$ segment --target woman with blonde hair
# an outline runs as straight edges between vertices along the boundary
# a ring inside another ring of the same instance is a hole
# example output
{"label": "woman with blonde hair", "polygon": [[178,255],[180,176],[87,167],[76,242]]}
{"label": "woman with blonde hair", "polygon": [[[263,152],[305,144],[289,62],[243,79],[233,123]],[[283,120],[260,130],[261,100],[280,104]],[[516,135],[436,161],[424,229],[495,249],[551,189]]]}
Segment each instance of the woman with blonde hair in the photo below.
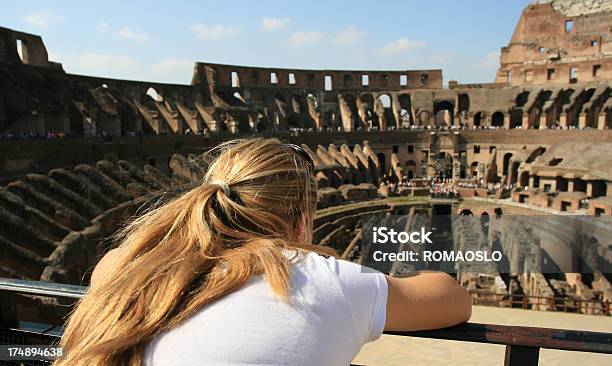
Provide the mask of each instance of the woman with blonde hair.
{"label": "woman with blonde hair", "polygon": [[469,320],[471,305],[468,293],[446,274],[427,272],[400,279],[365,270],[357,264],[335,259],[329,248],[312,245],[312,229],[317,197],[311,158],[299,146],[286,144],[274,139],[246,139],[223,144],[208,154],[209,168],[201,184],[138,217],[120,232],[120,245],[105,256],[94,270],[89,291],[70,317],[61,342],[65,354],[55,365],[348,365],[363,344],[378,339],[383,330],[417,330],[449,326]]}

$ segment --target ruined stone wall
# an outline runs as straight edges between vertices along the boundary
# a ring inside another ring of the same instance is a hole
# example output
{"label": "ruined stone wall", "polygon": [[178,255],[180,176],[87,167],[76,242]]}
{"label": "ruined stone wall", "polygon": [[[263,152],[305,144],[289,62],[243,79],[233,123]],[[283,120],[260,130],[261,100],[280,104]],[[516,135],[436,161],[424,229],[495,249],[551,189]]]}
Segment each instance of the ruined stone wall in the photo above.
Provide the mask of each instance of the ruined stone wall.
{"label": "ruined stone wall", "polygon": [[532,3],[523,12],[508,46],[501,48],[500,67],[497,73],[496,82],[517,85],[544,84],[562,84],[608,80],[612,80],[612,1],[606,0],[584,2],[564,0],[549,0]]}
{"label": "ruined stone wall", "polygon": [[[116,154],[106,152],[103,159],[91,164],[80,164],[72,168],[56,168],[45,174],[30,173],[0,188],[0,276],[34,279],[73,284],[87,281],[91,270],[105,251],[113,244],[109,239],[122,223],[154,202],[162,202],[200,183],[207,167],[205,163],[194,154],[171,154],[161,170],[145,162],[133,163],[119,158]],[[314,152],[306,145],[302,145],[316,163],[314,172],[320,186],[335,191],[339,198],[337,202],[358,201],[376,198],[379,175],[374,153],[366,143],[362,145],[355,145],[352,150],[345,145],[318,145]]]}
{"label": "ruined stone wall", "polygon": [[[0,65],[0,133],[12,135],[58,132],[87,137],[115,135],[154,134],[160,135],[189,133],[206,135],[262,133],[301,130],[345,132],[458,127],[464,128],[533,129],[560,127],[608,129],[612,127],[611,87],[609,81],[582,83],[557,87],[530,87],[526,88],[464,85],[453,84],[451,89],[443,90],[441,70],[382,71],[294,70],[197,63],[191,85],[166,84],[143,81],[130,81],[65,74],[60,65],[47,61],[45,48],[39,36],[28,35],[2,28],[0,34],[2,41]],[[17,54],[15,40],[19,37],[26,38],[36,52],[32,51],[32,62],[22,62]],[[332,83],[326,86],[326,75]],[[363,85],[365,75],[369,81]]]}

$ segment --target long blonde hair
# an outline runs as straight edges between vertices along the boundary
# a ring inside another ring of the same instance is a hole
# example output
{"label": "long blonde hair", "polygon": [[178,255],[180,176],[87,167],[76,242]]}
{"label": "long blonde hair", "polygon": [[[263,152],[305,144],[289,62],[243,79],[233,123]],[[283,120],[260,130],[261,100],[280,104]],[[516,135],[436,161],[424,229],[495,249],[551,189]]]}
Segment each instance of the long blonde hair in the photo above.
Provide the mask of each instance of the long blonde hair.
{"label": "long blonde hair", "polygon": [[284,250],[291,248],[329,254],[328,250],[311,244],[313,218],[316,207],[316,182],[304,159],[287,145],[275,139],[245,139],[222,144],[206,155],[210,165],[202,184],[160,206],[155,207],[135,219],[120,231],[120,255],[105,277],[91,286],[88,293],[80,302],[68,320],[61,343],[65,356],[56,361],[55,365],[141,365],[146,344],[155,336],[178,325],[206,305],[238,289],[253,275],[263,274],[276,294],[287,299],[291,282],[290,262]]}

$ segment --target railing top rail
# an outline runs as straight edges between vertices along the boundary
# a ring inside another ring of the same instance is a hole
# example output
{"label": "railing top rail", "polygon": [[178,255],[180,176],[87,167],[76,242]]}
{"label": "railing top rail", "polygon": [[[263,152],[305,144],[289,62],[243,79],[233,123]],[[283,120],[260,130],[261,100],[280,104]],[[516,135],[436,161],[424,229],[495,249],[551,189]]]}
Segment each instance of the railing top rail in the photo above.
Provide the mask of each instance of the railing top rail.
{"label": "railing top rail", "polygon": [[16,279],[0,278],[0,291],[6,291],[25,294],[44,296],[66,298],[81,298],[87,293],[87,287],[73,285],[24,280]]}
{"label": "railing top rail", "polygon": [[[446,340],[463,341],[529,347],[612,354],[612,333],[595,332],[575,330],[513,326],[473,323],[466,323],[456,326],[442,329],[410,332],[402,331],[389,331],[384,334]],[[0,291],[43,296],[80,299],[87,293],[87,287],[71,285],[14,279],[0,278]]]}
{"label": "railing top rail", "polygon": [[571,351],[590,352],[612,354],[612,333],[595,332],[574,330],[517,326],[510,326],[474,323],[465,323],[455,326],[442,329],[409,332],[401,331],[388,331],[384,334],[437,339],[497,344],[538,348],[545,348]]}

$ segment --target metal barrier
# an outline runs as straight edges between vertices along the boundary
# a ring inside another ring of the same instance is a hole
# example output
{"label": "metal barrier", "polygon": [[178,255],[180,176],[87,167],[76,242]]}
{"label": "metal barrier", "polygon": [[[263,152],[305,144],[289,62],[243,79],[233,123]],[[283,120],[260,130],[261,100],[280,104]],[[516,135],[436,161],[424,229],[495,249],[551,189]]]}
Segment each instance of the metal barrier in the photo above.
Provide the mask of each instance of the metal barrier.
{"label": "metal barrier", "polygon": [[[406,332],[400,331],[388,331],[384,334],[396,336],[403,336],[504,345],[506,346],[504,366],[538,366],[539,352],[542,348],[570,351],[612,354],[612,333],[594,332],[572,330],[470,323],[466,323],[452,327],[434,330]],[[11,308],[6,306],[6,301],[12,297],[7,295],[21,294],[58,298],[78,299],[86,294],[86,287],[0,278],[0,345],[13,344],[50,344],[58,342],[63,330],[62,326],[23,322],[5,313]],[[21,361],[19,365],[46,365],[49,361]],[[30,343],[9,343],[21,341]],[[10,323],[5,323],[3,319],[8,319]]]}
{"label": "metal barrier", "polygon": [[498,307],[504,307],[528,309],[563,312],[572,312],[593,315],[597,315],[612,316],[612,304],[608,300],[584,299],[577,299],[566,297],[550,297],[520,294],[500,293],[478,290],[469,290],[472,297],[472,301],[474,305],[490,305]]}

